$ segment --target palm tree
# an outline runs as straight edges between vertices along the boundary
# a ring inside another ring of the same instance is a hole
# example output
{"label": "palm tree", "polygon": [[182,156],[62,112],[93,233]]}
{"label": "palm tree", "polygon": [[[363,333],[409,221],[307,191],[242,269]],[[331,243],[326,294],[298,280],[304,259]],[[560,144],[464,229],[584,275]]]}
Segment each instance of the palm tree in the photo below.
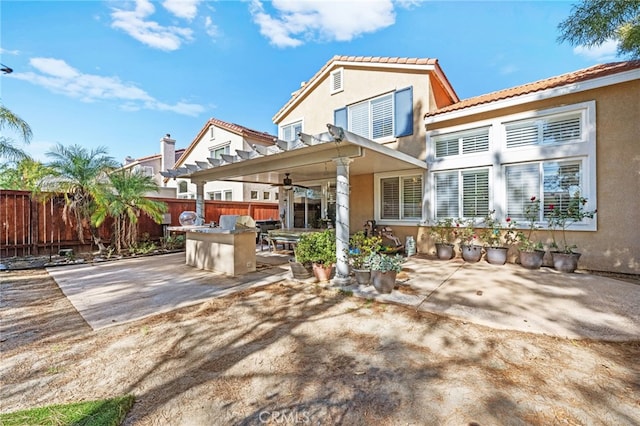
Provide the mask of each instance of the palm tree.
{"label": "palm tree", "polygon": [[146,193],[157,191],[157,186],[151,177],[125,170],[119,170],[109,174],[109,179],[111,186],[111,190],[101,193],[96,200],[97,207],[92,217],[95,226],[100,226],[110,215],[114,220],[114,240],[116,251],[120,252],[123,248],[129,248],[137,244],[137,224],[140,214],[146,214],[159,224],[162,220],[164,214],[167,210],[167,204],[144,197]]}
{"label": "palm tree", "polygon": [[[0,105],[0,130],[2,130],[6,127],[15,131],[20,134],[24,143],[28,144],[32,137],[32,131],[29,125],[23,120],[8,109],[4,105]],[[27,157],[27,154],[19,148],[15,146],[13,139],[4,136],[0,136],[0,158],[4,158],[13,161],[22,159]]]}
{"label": "palm tree", "polygon": [[44,182],[44,189],[64,195],[65,205],[63,212],[63,220],[68,224],[74,220],[79,240],[84,244],[84,231],[85,227],[89,228],[93,240],[101,253],[105,248],[100,239],[98,228],[92,223],[91,218],[96,209],[96,198],[100,198],[107,189],[108,178],[107,173],[118,167],[117,162],[111,157],[107,155],[107,149],[103,146],[90,151],[78,145],[66,147],[58,143],[52,151],[47,152],[47,156],[54,160],[47,165],[56,173]]}

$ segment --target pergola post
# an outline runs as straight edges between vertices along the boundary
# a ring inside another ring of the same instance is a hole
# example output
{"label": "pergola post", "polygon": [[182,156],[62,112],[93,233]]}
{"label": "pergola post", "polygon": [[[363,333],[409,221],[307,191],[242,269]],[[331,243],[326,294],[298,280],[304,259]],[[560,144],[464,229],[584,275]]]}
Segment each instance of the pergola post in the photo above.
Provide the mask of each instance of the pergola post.
{"label": "pergola post", "polygon": [[334,279],[332,280],[333,284],[343,286],[350,284],[349,271],[348,256],[350,232],[349,225],[349,165],[353,160],[349,158],[340,157],[333,160],[336,165],[336,253],[337,260],[336,265],[336,273]]}
{"label": "pergola post", "polygon": [[204,204],[204,187],[206,182],[196,182],[196,225],[203,225],[205,217]]}

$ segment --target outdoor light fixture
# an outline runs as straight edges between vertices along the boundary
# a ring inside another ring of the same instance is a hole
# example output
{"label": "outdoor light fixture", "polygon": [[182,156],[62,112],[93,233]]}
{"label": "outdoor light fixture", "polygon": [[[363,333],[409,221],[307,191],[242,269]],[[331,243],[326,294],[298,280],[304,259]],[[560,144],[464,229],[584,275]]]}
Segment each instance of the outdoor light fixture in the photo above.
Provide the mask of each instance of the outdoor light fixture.
{"label": "outdoor light fixture", "polygon": [[285,177],[283,180],[283,188],[286,190],[291,190],[292,188],[292,180],[289,176],[289,173],[285,173]]}

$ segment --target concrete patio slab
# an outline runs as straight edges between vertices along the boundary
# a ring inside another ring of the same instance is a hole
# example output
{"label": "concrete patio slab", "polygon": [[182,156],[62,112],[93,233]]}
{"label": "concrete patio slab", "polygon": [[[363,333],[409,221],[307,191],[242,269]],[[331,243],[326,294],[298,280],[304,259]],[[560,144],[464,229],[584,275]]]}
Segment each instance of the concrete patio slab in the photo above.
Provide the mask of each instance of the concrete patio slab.
{"label": "concrete patio slab", "polygon": [[406,290],[397,290],[388,295],[379,295],[371,285],[353,288],[357,295],[413,306],[417,309],[441,314],[494,328],[514,330],[571,338],[587,338],[616,341],[640,340],[640,285],[586,273],[561,273],[549,268],[527,270],[519,265],[509,264],[498,266],[483,261],[476,263],[467,263],[461,260],[442,261],[429,259],[410,258],[403,267],[408,276],[398,281]]}
{"label": "concrete patio slab", "polygon": [[273,258],[271,265],[265,263],[259,267],[257,271],[236,278],[208,271],[204,271],[185,264],[185,252],[163,255],[99,263],[47,268],[48,272],[84,319],[94,330],[139,319],[201,302],[211,298],[223,296],[252,287],[262,286],[286,279],[289,273],[288,264],[285,269],[278,266],[282,259]]}
{"label": "concrete patio slab", "polygon": [[[570,338],[586,338],[615,341],[640,340],[640,285],[586,273],[566,274],[547,268],[532,271],[513,264],[498,266],[483,262],[467,263],[459,259],[444,261],[416,256],[408,259],[398,280],[399,287],[390,294],[378,294],[372,286],[350,286],[356,296],[410,306],[418,310],[431,312],[495,328],[521,331]],[[93,264],[50,268],[46,269],[93,330],[139,319],[235,292],[292,278],[287,262],[291,254],[257,251],[258,271],[234,278],[198,269],[185,264],[185,253],[180,253]]]}

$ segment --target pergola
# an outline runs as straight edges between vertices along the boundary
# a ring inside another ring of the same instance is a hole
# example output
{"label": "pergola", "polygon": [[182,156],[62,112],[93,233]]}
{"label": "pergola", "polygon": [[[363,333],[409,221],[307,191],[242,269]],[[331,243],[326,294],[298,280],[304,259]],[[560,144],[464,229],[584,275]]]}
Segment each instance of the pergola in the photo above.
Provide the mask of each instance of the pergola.
{"label": "pergola", "polygon": [[[337,254],[336,273],[333,283],[344,286],[350,282],[347,254],[349,247],[350,228],[349,223],[350,175],[369,174],[416,169],[427,170],[426,162],[350,132],[331,124],[327,124],[328,131],[315,136],[300,133],[295,141],[274,140],[274,145],[269,147],[254,145],[251,151],[236,150],[236,155],[223,155],[221,159],[212,158],[161,172],[162,176],[169,178],[186,178],[196,185],[196,212],[199,224],[204,223],[204,184],[211,181],[223,181],[268,184],[281,184],[286,173],[294,176],[296,183],[336,178],[336,236]],[[287,223],[291,223],[292,210],[286,205]],[[286,186],[285,190],[289,192],[293,189]],[[292,197],[287,197],[290,203]]]}

